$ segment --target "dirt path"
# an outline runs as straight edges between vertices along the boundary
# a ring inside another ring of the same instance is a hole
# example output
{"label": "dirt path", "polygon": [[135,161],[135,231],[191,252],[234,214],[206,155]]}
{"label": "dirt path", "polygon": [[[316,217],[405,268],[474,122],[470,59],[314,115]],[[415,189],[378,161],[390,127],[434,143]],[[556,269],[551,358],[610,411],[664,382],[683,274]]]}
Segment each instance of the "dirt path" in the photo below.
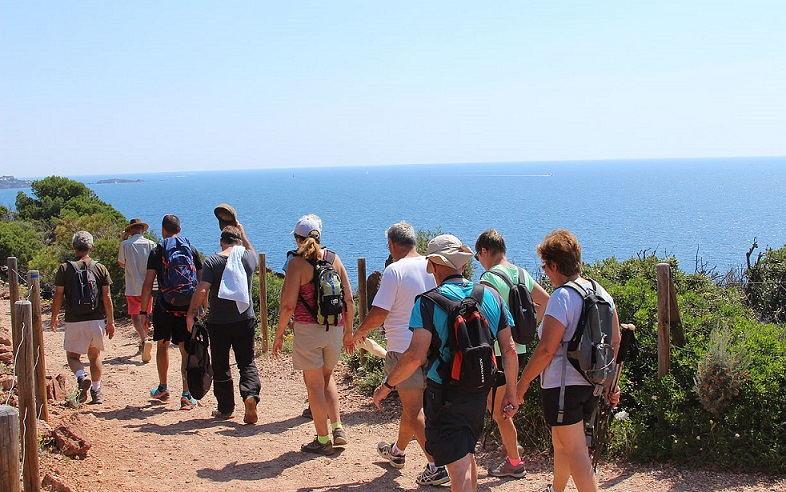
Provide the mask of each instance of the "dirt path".
{"label": "dirt path", "polygon": [[[342,418],[348,433],[349,445],[331,457],[316,457],[299,452],[299,446],[313,438],[313,423],[300,416],[307,398],[300,374],[293,371],[289,358],[274,359],[263,355],[258,361],[262,386],[259,424],[242,425],[242,406],[234,420],[218,421],[209,417],[216,404],[212,394],[205,397],[201,406],[191,411],[180,411],[178,397],[165,404],[147,398],[149,389],[157,383],[155,363],[142,364],[128,323],[120,323],[117,336],[105,344],[103,385],[106,404],[99,406],[86,405],[76,411],[59,406],[50,406],[54,423],[77,411],[93,446],[85,460],[70,460],[56,453],[42,453],[41,461],[42,476],[51,471],[75,491],[230,491],[370,491],[419,490],[414,479],[425,463],[422,453],[415,443],[410,446],[406,468],[396,471],[375,455],[376,442],[393,438],[397,430],[397,406],[390,403],[384,412],[374,411],[368,398],[355,394],[348,384],[340,384]],[[786,490],[786,479],[680,470],[664,465],[654,468],[637,465],[603,465],[597,477],[603,490],[622,491],[688,491],[721,490],[725,491]],[[548,456],[531,456],[528,461],[529,474],[522,480],[506,480],[487,476],[486,468],[500,456],[491,452],[478,456],[481,467],[479,490],[510,491],[538,491],[549,481],[551,463]],[[56,333],[45,330],[47,364],[49,374],[67,374],[70,387],[75,381],[65,365],[62,329]],[[181,389],[178,374],[179,353],[170,350],[170,386],[174,398]],[[0,301],[0,333],[10,328],[8,300]],[[424,486],[423,490],[449,490]]]}

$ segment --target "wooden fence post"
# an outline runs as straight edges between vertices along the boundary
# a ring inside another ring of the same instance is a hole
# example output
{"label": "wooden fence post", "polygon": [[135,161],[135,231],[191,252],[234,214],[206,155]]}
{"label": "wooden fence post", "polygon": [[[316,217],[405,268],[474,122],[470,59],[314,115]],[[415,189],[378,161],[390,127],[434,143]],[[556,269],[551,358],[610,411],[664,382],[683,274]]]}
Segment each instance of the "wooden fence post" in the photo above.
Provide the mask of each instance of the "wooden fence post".
{"label": "wooden fence post", "polygon": [[[358,258],[357,264],[358,268],[358,296],[359,318],[360,324],[364,321],[368,311],[367,300],[367,289],[366,266],[366,258]],[[361,349],[360,358],[360,363],[365,365],[366,359],[366,352]]]}
{"label": "wooden fence post", "polygon": [[[7,270],[9,282],[10,303],[11,321],[11,327],[15,326],[15,319],[16,315],[15,310],[15,304],[19,299],[19,285],[17,265],[17,257],[7,257]],[[13,347],[13,353],[16,353],[19,342],[15,334],[12,333]]]}
{"label": "wooden fence post", "polygon": [[262,351],[267,354],[269,351],[269,331],[267,315],[268,315],[267,304],[267,287],[266,276],[267,272],[266,263],[266,253],[259,253],[259,288],[260,292],[259,296],[260,306],[260,313],[262,337]]}
{"label": "wooden fence post", "polygon": [[40,287],[40,276],[38,270],[29,270],[27,276],[27,280],[29,292],[29,298],[32,308],[32,327],[33,355],[35,378],[36,414],[40,420],[49,421],[48,406],[46,391],[46,365],[43,334],[43,328],[41,308]]}
{"label": "wooden fence post", "polygon": [[20,488],[19,426],[19,414],[15,408],[7,405],[0,405],[0,491],[19,492]]}
{"label": "wooden fence post", "polygon": [[14,368],[18,382],[17,386],[19,394],[19,421],[22,434],[22,465],[23,487],[25,492],[40,492],[40,485],[38,455],[38,436],[34,392],[33,345],[32,338],[33,334],[32,325],[32,307],[30,302],[25,300],[15,302],[16,318],[14,332],[20,341],[17,357],[17,363]]}
{"label": "wooden fence post", "polygon": [[658,373],[659,377],[664,377],[669,373],[670,367],[670,322],[671,318],[670,313],[671,303],[670,298],[671,291],[669,285],[671,281],[670,272],[670,265],[667,263],[659,263],[657,266],[657,283],[658,305]]}

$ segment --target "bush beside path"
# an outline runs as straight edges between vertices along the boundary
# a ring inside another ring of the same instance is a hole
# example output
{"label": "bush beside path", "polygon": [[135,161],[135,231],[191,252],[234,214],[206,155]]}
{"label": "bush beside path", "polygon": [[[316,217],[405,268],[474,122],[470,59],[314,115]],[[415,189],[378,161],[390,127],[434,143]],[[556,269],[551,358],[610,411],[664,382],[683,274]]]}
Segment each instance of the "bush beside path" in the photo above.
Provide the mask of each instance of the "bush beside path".
{"label": "bush beside path", "polygon": [[[262,356],[257,360],[262,386],[259,424],[251,426],[242,424],[242,406],[238,401],[235,419],[224,421],[209,417],[216,401],[209,393],[194,411],[179,411],[179,355],[174,348],[170,350],[169,386],[173,396],[167,404],[148,399],[149,389],[157,383],[155,361],[144,365],[137,350],[134,329],[128,322],[120,322],[115,339],[105,341],[103,385],[106,403],[99,406],[85,405],[75,410],[58,403],[50,405],[52,427],[77,413],[92,446],[85,459],[69,459],[50,447],[41,453],[41,477],[51,473],[74,491],[151,491],[168,490],[191,491],[336,491],[449,490],[415,485],[415,477],[425,464],[421,449],[414,442],[409,446],[406,468],[396,471],[375,454],[376,442],[393,439],[396,434],[398,406],[388,401],[384,412],[374,410],[368,397],[357,394],[349,383],[340,381],[342,420],[348,432],[349,445],[331,457],[317,457],[300,452],[300,444],[313,439],[313,423],[300,415],[306,404],[306,394],[300,374],[292,370],[291,359]],[[679,469],[663,464],[651,465],[603,463],[597,478],[602,490],[621,491],[786,491],[786,478]],[[488,476],[485,469],[502,457],[498,449],[486,449],[478,455],[480,470],[479,491],[540,491],[551,478],[549,456],[534,452],[527,457],[529,474],[521,480],[501,479]],[[69,390],[75,384],[64,359],[62,326],[56,334],[46,328],[44,336],[49,375],[67,374]],[[0,302],[0,334],[10,333],[10,303],[5,299]]]}

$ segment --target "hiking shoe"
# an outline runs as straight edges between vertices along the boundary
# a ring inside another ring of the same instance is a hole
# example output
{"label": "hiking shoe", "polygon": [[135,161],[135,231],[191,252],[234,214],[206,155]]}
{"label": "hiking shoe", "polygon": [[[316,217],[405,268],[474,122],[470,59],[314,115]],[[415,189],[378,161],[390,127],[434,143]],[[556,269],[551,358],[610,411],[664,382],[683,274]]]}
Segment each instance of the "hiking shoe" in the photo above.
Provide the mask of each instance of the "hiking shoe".
{"label": "hiking shoe", "polygon": [[257,406],[257,399],[253,396],[248,396],[245,401],[245,406],[244,423],[249,424],[254,424],[258,421]]}
{"label": "hiking shoe", "polygon": [[544,490],[546,491],[544,492],[555,492],[555,490],[552,485],[553,484],[548,484]]}
{"label": "hiking shoe", "polygon": [[165,401],[169,399],[170,394],[167,388],[162,390],[160,386],[156,386],[150,390],[150,394],[151,398],[160,400]]}
{"label": "hiking shoe", "polygon": [[327,443],[323,444],[318,441],[318,438],[315,437],[310,443],[301,445],[301,451],[311,453],[326,455],[331,455],[335,452],[332,444],[329,440]]}
{"label": "hiking shoe", "polygon": [[402,455],[393,454],[392,445],[388,443],[384,442],[379,442],[377,446],[377,451],[380,456],[384,459],[388,460],[394,468],[399,469],[403,468],[405,466],[405,462],[406,456]]}
{"label": "hiking shoe", "polygon": [[95,390],[90,389],[90,392],[91,400],[90,404],[103,404],[104,402],[103,395],[101,390],[100,387],[97,391]]}
{"label": "hiking shoe", "polygon": [[506,477],[521,478],[525,476],[527,472],[523,463],[514,467],[506,457],[500,464],[488,470],[488,474],[495,477]]}
{"label": "hiking shoe", "polygon": [[445,466],[437,467],[435,471],[432,472],[427,464],[423,472],[418,475],[415,482],[420,485],[440,485],[449,482],[450,480]]}
{"label": "hiking shoe", "polygon": [[90,390],[92,385],[91,379],[84,376],[77,378],[78,388],[77,399],[79,403],[85,403],[87,399],[88,395],[88,390]]}
{"label": "hiking shoe", "polygon": [[231,413],[223,413],[218,410],[214,410],[213,412],[212,410],[211,416],[218,419],[225,420],[231,419],[235,416],[230,412]]}
{"label": "hiking shoe", "polygon": [[179,410],[191,410],[197,407],[198,401],[188,393],[182,395],[180,401],[181,405]]}
{"label": "hiking shoe", "polygon": [[146,340],[143,344],[142,350],[142,354],[141,359],[143,363],[149,363],[152,359],[152,354],[153,342]]}
{"label": "hiking shoe", "polygon": [[308,419],[312,419],[312,413],[310,407],[306,407],[303,411],[301,415],[303,417]]}
{"label": "hiking shoe", "polygon": [[345,430],[341,426],[332,431],[333,441],[333,445],[339,446],[343,446],[348,443]]}

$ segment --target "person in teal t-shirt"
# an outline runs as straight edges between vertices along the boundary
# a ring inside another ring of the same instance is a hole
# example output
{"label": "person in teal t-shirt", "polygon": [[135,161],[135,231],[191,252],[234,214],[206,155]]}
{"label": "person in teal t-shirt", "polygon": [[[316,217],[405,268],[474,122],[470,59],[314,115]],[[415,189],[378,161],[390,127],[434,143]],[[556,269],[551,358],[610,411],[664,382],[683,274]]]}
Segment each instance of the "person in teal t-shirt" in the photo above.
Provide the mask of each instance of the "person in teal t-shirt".
{"label": "person in teal t-shirt", "polygon": [[[496,274],[490,272],[498,272],[510,279],[513,285],[523,283],[531,293],[533,301],[536,305],[537,321],[541,320],[549,295],[532,277],[526,270],[510,263],[506,258],[506,246],[503,236],[493,228],[482,233],[476,241],[475,248],[476,252],[475,257],[487,271],[480,276],[480,282],[495,289],[506,303],[508,302],[510,289],[505,281]],[[491,398],[487,405],[499,428],[501,438],[506,450],[507,457],[503,462],[489,469],[489,475],[503,477],[507,476],[521,478],[527,473],[518,448],[517,432],[512,420],[503,418],[500,402],[496,402],[495,408],[491,410]],[[516,344],[516,350],[519,355],[519,366],[522,367],[521,355],[526,353],[526,345]],[[495,343],[496,354],[500,356],[499,345]],[[507,384],[516,384],[511,381]]]}

